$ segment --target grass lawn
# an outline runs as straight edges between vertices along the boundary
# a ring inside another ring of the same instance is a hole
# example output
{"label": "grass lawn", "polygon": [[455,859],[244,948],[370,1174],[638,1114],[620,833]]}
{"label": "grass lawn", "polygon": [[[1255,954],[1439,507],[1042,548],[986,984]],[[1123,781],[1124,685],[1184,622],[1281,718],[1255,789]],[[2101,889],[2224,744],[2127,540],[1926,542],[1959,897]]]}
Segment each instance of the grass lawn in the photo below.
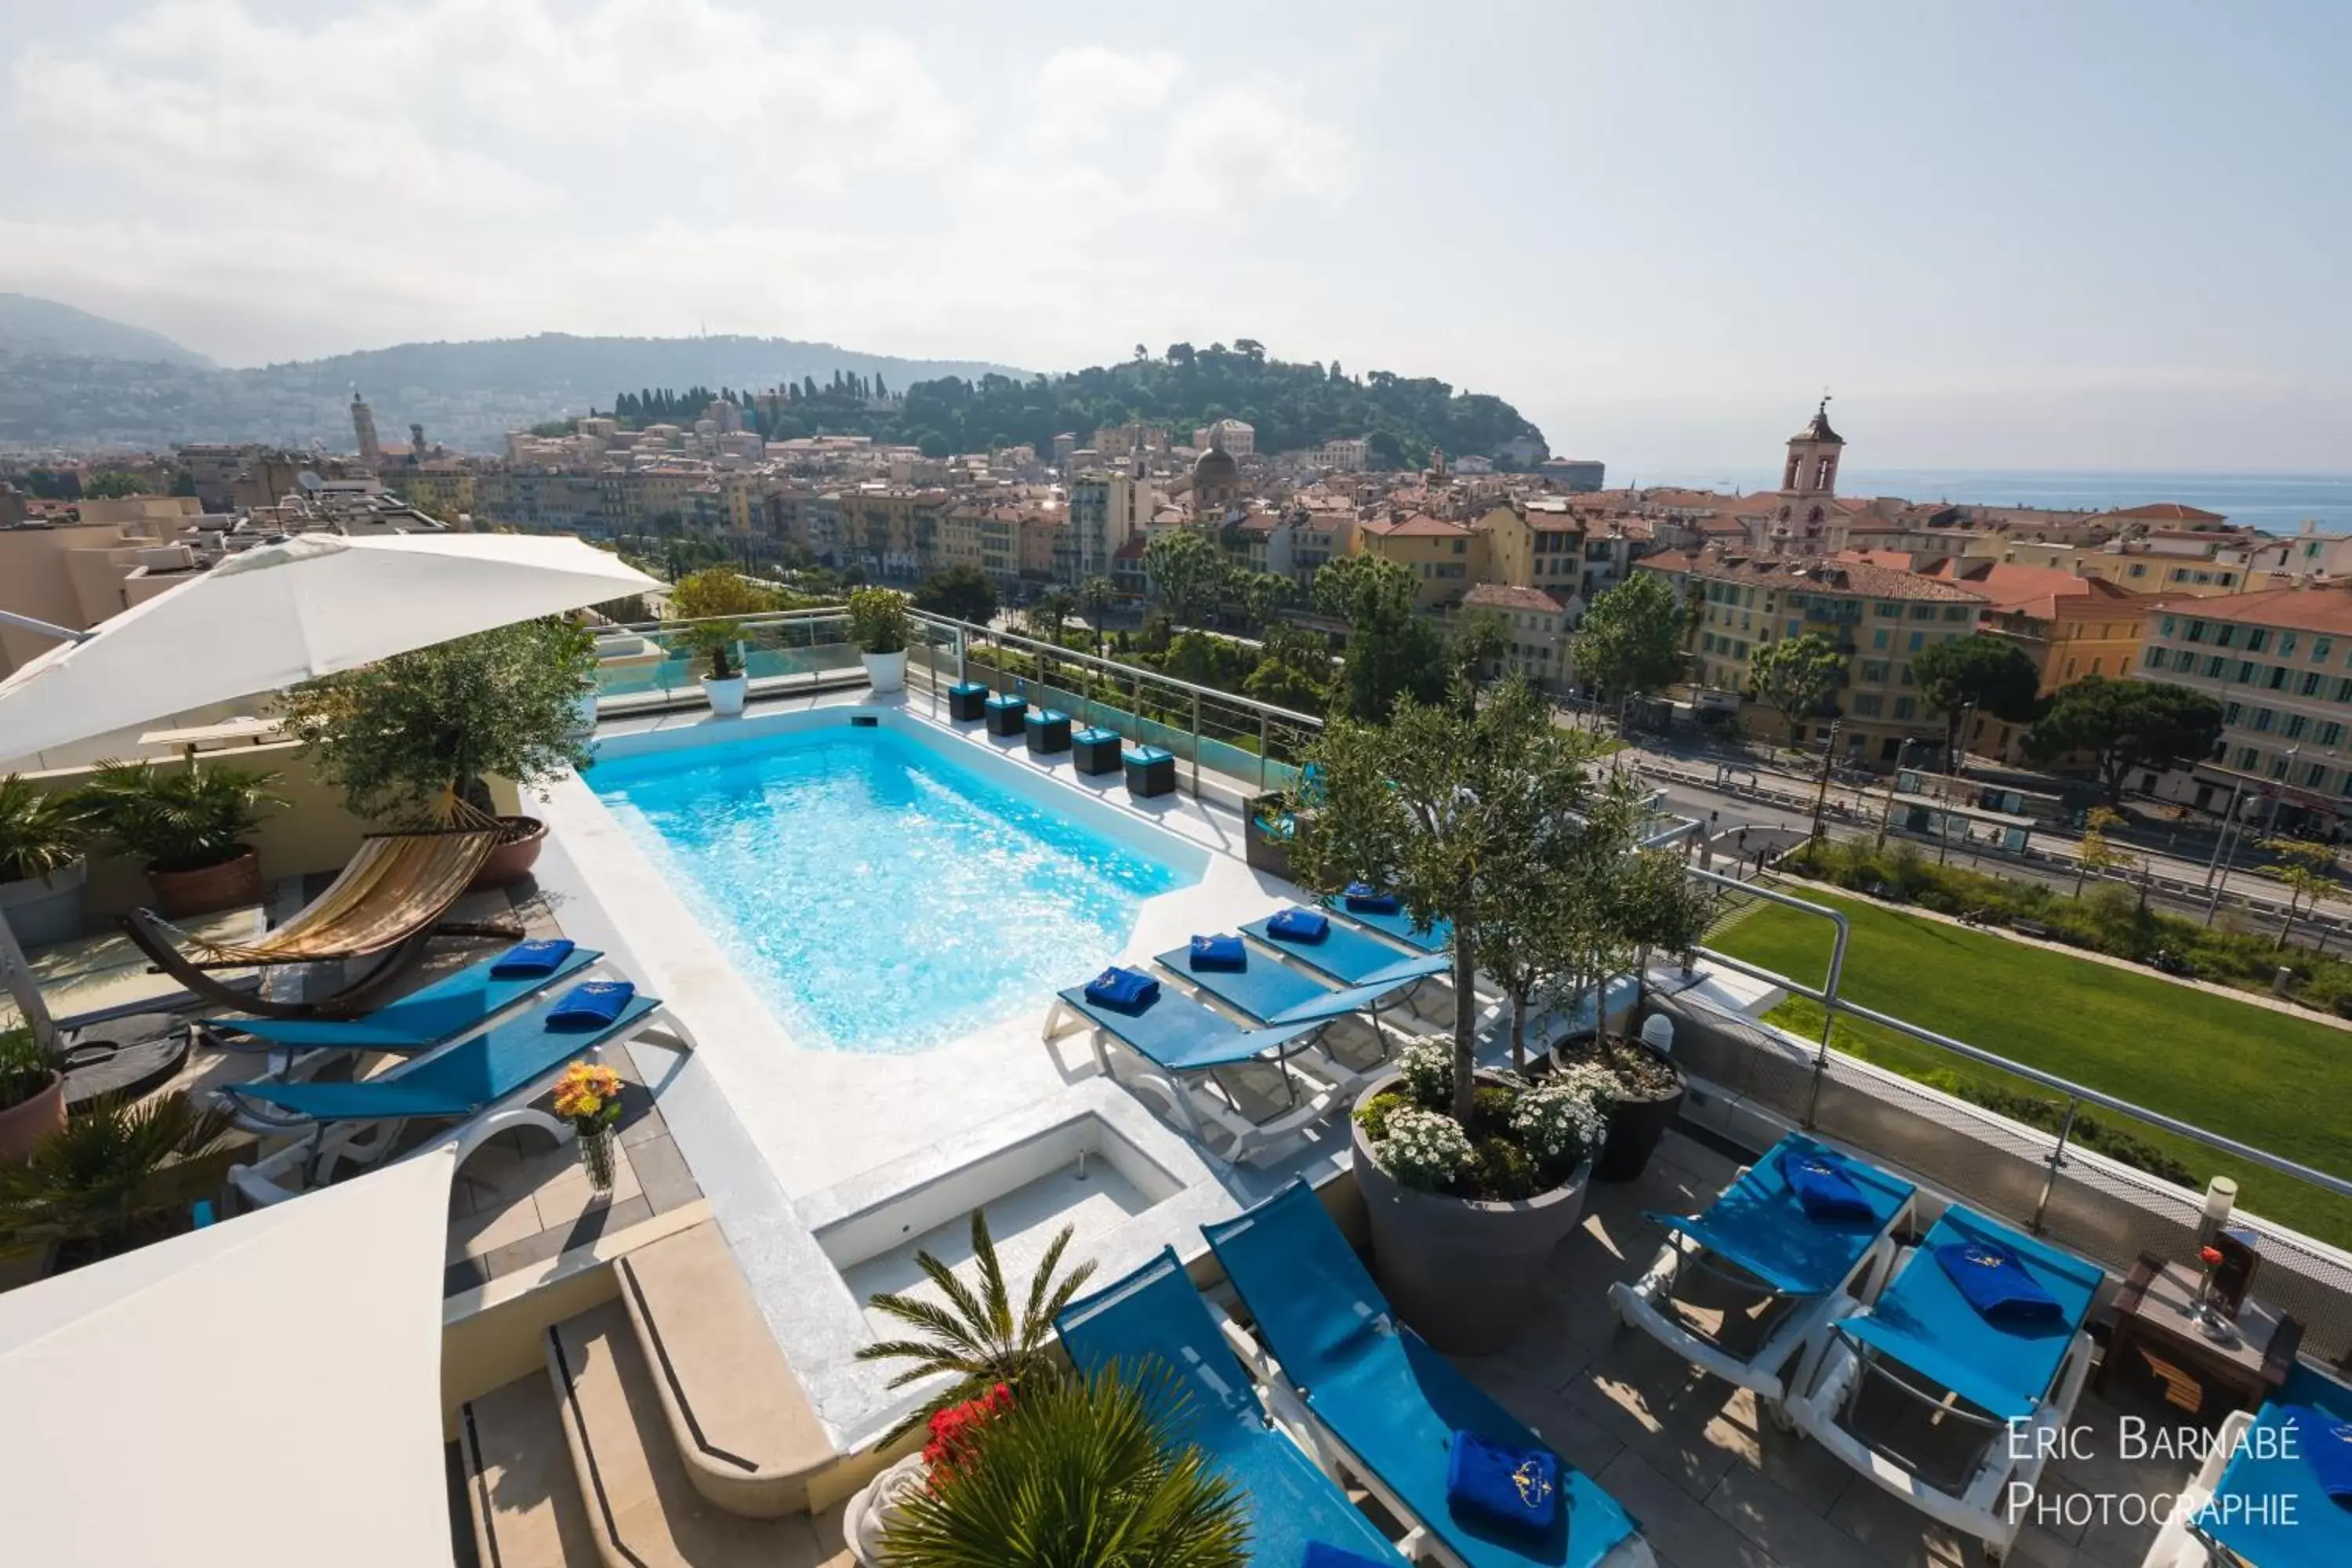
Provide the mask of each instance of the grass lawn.
{"label": "grass lawn", "polygon": [[[2007,1058],[2332,1173],[2352,1176],[2352,1033],[2119,968],[1811,889],[1802,895],[1846,912],[1853,929],[1841,995]],[[2095,1110],[2090,1114],[2175,1156],[2202,1180],[2220,1173],[2236,1177],[2245,1208],[2340,1246],[2352,1247],[2352,1202],[2127,1119]],[[1832,945],[1826,920],[1766,904],[1723,933],[1712,946],[1811,984],[1822,984]],[[1949,1088],[1961,1079],[2051,1100],[2050,1092],[1868,1024],[1842,1020],[1833,1046],[1895,1071]],[[1794,997],[1769,1015],[1774,1023],[1818,1040],[1821,1008]]]}

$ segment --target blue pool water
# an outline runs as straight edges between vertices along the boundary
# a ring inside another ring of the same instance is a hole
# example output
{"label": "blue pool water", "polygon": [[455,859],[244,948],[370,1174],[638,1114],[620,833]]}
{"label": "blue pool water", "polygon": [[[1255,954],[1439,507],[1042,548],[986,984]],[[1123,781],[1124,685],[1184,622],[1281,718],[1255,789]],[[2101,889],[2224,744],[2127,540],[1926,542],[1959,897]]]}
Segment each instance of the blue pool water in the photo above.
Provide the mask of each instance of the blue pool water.
{"label": "blue pool water", "polygon": [[1020,788],[919,738],[890,728],[852,729],[845,725],[598,762],[585,777],[779,1017],[797,1045],[864,1053],[910,1052],[946,1042],[1002,1017],[1010,1007],[1088,978],[1125,947],[1142,900],[1199,879],[1202,865],[1174,863],[1198,853],[1171,839],[1165,858],[1049,807],[1051,782]]}

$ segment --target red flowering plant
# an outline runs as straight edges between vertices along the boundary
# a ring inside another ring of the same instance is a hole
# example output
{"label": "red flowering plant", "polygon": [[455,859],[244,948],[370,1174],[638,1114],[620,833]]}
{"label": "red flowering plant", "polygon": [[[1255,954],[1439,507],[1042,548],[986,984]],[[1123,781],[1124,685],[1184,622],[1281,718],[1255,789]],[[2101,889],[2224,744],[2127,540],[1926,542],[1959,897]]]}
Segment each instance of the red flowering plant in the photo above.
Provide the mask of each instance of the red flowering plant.
{"label": "red flowering plant", "polygon": [[975,1464],[982,1436],[994,1417],[1012,1407],[1014,1394],[1008,1385],[1000,1382],[986,1394],[940,1410],[930,1416],[928,1426],[930,1436],[921,1452],[933,1489]]}

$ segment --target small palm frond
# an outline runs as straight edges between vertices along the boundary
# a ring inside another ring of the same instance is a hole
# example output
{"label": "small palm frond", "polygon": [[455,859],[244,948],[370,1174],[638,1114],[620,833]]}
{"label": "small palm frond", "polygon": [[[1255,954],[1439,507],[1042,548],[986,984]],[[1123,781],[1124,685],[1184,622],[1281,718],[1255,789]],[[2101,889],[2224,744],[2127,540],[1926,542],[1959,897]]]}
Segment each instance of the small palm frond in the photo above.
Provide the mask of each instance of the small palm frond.
{"label": "small palm frond", "polygon": [[1010,1340],[1014,1331],[1003,1274],[982,1209],[974,1208],[970,1216],[971,1237],[974,1260],[981,1277],[981,1298],[985,1307],[988,1325],[1000,1340]]}

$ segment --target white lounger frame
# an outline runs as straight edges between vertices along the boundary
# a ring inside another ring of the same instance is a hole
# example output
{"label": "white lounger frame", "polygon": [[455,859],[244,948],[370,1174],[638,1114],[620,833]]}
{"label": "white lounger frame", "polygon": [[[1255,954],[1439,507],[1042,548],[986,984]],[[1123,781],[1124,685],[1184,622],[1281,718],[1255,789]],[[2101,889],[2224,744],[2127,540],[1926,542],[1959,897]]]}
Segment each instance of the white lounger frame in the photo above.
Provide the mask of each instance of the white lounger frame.
{"label": "white lounger frame", "polygon": [[[2056,1444],[2054,1435],[2069,1424],[2091,1368],[2095,1344],[2087,1331],[2076,1331],[2045,1394],[2022,1429],[1994,1430],[1972,1476],[1958,1493],[1943,1490],[1868,1446],[1839,1423],[1849,1399],[1867,1372],[1863,1353],[1832,1321],[1817,1331],[1804,1355],[1810,1371],[1784,1404],[1792,1425],[1881,1489],[1948,1526],[1982,1541],[1988,1560],[1998,1563],[2014,1542],[2023,1519],[2008,1507],[2013,1484],[2032,1489]],[[1925,1253],[1906,1248],[1910,1259],[1925,1258]]]}
{"label": "white lounger frame", "polygon": [[[1800,1352],[1830,1324],[1874,1301],[1890,1276],[1900,1249],[1892,1234],[1906,1228],[1916,1205],[1916,1194],[1903,1204],[1878,1237],[1835,1288],[1820,1296],[1797,1299],[1749,1358],[1740,1361],[1679,1321],[1668,1304],[1685,1266],[1706,1268],[1706,1248],[1690,1236],[1671,1230],[1650,1268],[1635,1281],[1612,1283],[1607,1294],[1620,1321],[1643,1331],[1693,1364],[1759,1396],[1768,1415],[1784,1427],[1791,1425],[1784,1405],[1788,1385],[1803,1384],[1806,1367]],[[1793,1356],[1799,1359],[1797,1371],[1784,1381],[1783,1372]],[[1776,1294],[1759,1279],[1753,1287],[1760,1294]]]}
{"label": "white lounger frame", "polygon": [[2142,1568],[2215,1568],[2219,1560],[2192,1527],[2193,1518],[2211,1501],[2235,1450],[2255,1419],[2254,1412],[2234,1411],[2224,1419],[2216,1440],[2196,1475],[2177,1497],[2173,1510],[2142,1562]]}
{"label": "white lounger frame", "polygon": [[[1296,1443],[1324,1474],[1344,1489],[1351,1480],[1374,1497],[1392,1518],[1408,1525],[1408,1535],[1396,1544],[1400,1552],[1415,1563],[1429,1562],[1451,1568],[1468,1567],[1436,1534],[1314,1414],[1268,1351],[1213,1300],[1209,1304],[1225,1341],[1250,1373],[1270,1420]],[[1658,1568],[1654,1552],[1638,1529],[1607,1553],[1595,1568]]]}
{"label": "white lounger frame", "polygon": [[[292,1141],[250,1163],[231,1167],[227,1177],[236,1193],[255,1207],[269,1206],[329,1183],[339,1162],[366,1166],[380,1162],[394,1147],[412,1117],[319,1121],[306,1118],[268,1119],[248,1106],[237,1107],[238,1124],[269,1134],[292,1134]],[[600,1059],[604,1053],[658,1026],[687,1050],[695,1048],[691,1035],[666,1005],[656,1007],[627,1027],[551,1068],[454,1127],[439,1147],[456,1146],[458,1165],[493,1136],[523,1126],[545,1131],[559,1145],[573,1137],[570,1123],[532,1107],[530,1102],[553,1087],[573,1059]],[[409,1066],[427,1061],[480,1032],[477,1030],[409,1059]]]}

